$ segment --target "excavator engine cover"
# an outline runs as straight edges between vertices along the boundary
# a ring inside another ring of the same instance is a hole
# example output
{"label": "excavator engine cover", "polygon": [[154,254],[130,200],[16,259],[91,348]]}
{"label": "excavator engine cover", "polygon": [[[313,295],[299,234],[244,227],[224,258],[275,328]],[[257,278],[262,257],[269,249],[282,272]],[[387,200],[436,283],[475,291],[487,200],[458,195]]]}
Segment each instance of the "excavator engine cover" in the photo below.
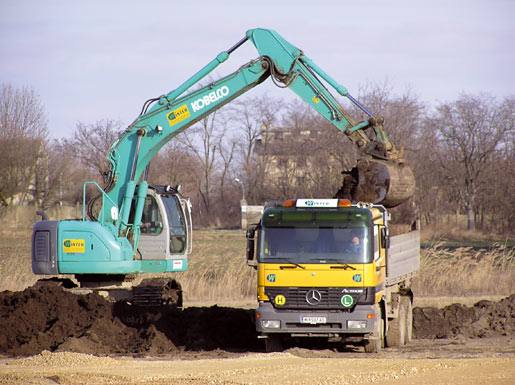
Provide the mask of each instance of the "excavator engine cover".
{"label": "excavator engine cover", "polygon": [[409,199],[415,193],[415,179],[411,168],[406,164],[398,160],[362,159],[358,160],[357,165],[349,172],[343,172],[343,185],[335,196],[338,198],[345,198],[350,199],[354,202],[371,202],[377,204],[381,204],[387,208],[392,208],[399,205]]}

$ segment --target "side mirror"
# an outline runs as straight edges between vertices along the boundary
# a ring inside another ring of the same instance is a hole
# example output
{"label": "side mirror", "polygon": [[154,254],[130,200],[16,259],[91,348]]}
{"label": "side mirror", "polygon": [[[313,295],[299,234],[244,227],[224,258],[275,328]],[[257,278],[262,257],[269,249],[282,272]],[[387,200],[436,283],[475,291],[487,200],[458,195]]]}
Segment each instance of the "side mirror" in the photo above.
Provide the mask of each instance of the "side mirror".
{"label": "side mirror", "polygon": [[384,227],[382,227],[381,230],[381,247],[385,249],[388,249],[390,245],[389,230],[388,228]]}
{"label": "side mirror", "polygon": [[254,260],[255,246],[255,234],[258,227],[258,225],[254,224],[248,226],[246,234],[247,241],[246,254],[247,262],[253,260]]}
{"label": "side mirror", "polygon": [[247,239],[247,243],[246,254],[247,261],[250,261],[254,259],[254,255],[255,243],[254,239]]}

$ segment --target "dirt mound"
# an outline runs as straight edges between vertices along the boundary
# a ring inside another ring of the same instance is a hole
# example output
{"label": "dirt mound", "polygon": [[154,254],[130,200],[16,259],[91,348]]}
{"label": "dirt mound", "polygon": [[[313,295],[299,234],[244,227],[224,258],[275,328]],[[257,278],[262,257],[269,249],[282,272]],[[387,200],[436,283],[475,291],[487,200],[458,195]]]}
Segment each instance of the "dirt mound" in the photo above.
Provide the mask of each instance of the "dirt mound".
{"label": "dirt mound", "polygon": [[462,336],[467,338],[478,337],[489,337],[511,335],[515,333],[515,293],[509,297],[507,297],[498,302],[492,302],[484,300],[477,303],[472,307],[468,307],[460,304],[453,304],[441,309],[431,307],[415,308],[413,311],[413,332],[415,338],[451,338]]}
{"label": "dirt mound", "polygon": [[209,308],[188,308],[183,311],[172,307],[137,307],[122,303],[110,303],[97,294],[77,295],[66,291],[51,281],[27,289],[21,292],[0,292],[0,353],[12,356],[35,355],[45,350],[54,351],[68,351],[99,355],[112,354],[172,354],[187,350],[209,350],[222,349],[228,351],[258,350],[252,310],[213,307]]}
{"label": "dirt mound", "polygon": [[[37,355],[43,351],[73,352],[97,355],[117,354],[126,355],[162,354],[181,355],[191,352],[212,352],[216,356],[226,356],[232,352],[263,351],[262,341],[256,337],[253,310],[219,307],[178,309],[170,306],[156,307],[138,307],[119,302],[112,304],[97,294],[77,295],[67,291],[52,281],[38,284],[21,292],[0,292],[0,354],[11,356]],[[442,309],[426,308],[414,308],[414,338],[450,338],[458,336],[473,337],[487,337],[513,334],[515,330],[515,294],[496,303],[483,300],[470,308],[455,303]]]}

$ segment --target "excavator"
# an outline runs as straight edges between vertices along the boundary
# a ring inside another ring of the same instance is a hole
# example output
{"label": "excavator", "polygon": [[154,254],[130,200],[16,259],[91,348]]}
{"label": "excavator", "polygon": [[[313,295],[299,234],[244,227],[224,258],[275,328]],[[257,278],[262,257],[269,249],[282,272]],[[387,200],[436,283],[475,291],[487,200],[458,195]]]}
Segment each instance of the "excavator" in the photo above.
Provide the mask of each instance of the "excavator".
{"label": "excavator", "polygon": [[[146,101],[140,114],[112,146],[108,155],[109,167],[102,188],[96,182],[87,182],[84,187],[83,215],[81,220],[41,220],[34,224],[32,238],[32,270],[37,275],[72,275],[82,288],[113,289],[129,287],[129,300],[137,304],[171,302],[180,305],[182,297],[179,284],[172,280],[144,280],[140,285],[133,285],[133,278],[143,273],[179,272],[187,269],[192,242],[191,206],[189,200],[181,195],[178,187],[148,185],[147,176],[150,161],[167,142],[208,115],[270,78],[277,87],[290,89],[356,144],[360,157],[355,168],[344,175],[342,187],[336,197],[382,204],[386,207],[393,207],[413,196],[415,184],[412,172],[402,157],[402,149],[397,149],[389,140],[383,128],[384,119],[376,118],[343,87],[300,50],[272,30],[258,28],[248,30],[243,38],[227,50],[220,53],[209,63],[180,86],[166,94]],[[249,40],[254,45],[260,55],[228,75],[195,90],[190,90],[230,57],[232,53]],[[349,115],[331,93],[325,84],[331,87],[340,95],[348,99],[368,116],[368,120],[357,122]],[[98,190],[98,196],[86,205],[86,187]]]}

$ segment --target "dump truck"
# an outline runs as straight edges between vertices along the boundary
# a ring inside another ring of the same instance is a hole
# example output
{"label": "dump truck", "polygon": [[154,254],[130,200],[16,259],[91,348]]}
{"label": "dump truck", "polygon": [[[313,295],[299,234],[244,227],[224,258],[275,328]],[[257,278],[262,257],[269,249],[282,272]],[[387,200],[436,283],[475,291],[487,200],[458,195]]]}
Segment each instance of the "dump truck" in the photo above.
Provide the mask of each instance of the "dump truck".
{"label": "dump truck", "polygon": [[[371,202],[394,206],[413,196],[415,186],[413,173],[403,158],[402,148],[398,148],[389,140],[383,127],[383,119],[374,117],[370,111],[351,96],[347,89],[337,82],[299,49],[288,42],[275,31],[258,28],[247,31],[244,37],[227,50],[223,51],[191,77],[171,92],[146,100],[138,116],[112,145],[108,154],[109,168],[104,175],[103,187],[94,182],[84,184],[83,217],[77,220],[41,220],[34,225],[32,239],[32,269],[35,275],[62,275],[73,277],[84,288],[115,291],[120,287],[132,287],[137,278],[146,273],[161,274],[184,271],[188,269],[188,256],[192,248],[191,206],[189,200],[180,194],[178,186],[154,186],[147,181],[149,164],[161,148],[179,134],[269,78],[279,87],[291,90],[354,143],[359,153],[359,164],[344,177],[341,192],[343,198],[348,195],[353,199],[362,199],[365,190]],[[242,66],[234,72],[204,86],[198,84],[208,76],[236,50],[250,40],[260,55]],[[173,281],[159,280],[145,283],[140,291],[145,294],[138,296],[142,302],[158,303],[164,292],[163,301],[170,302],[168,292],[180,290],[180,285]],[[368,119],[360,122],[353,119],[330,92],[326,84],[350,101],[367,115]],[[86,203],[86,187],[95,190],[98,195]]]}
{"label": "dump truck", "polygon": [[353,203],[347,199],[294,199],[283,202],[267,204],[259,223],[249,226],[247,230],[247,263],[257,269],[257,292],[258,306],[255,313],[257,337],[265,338],[266,351],[281,351],[293,337],[325,337],[351,344],[363,344],[366,352],[377,352],[384,347],[399,346],[408,343],[412,337],[412,313],[413,293],[411,289],[411,282],[419,267],[420,236],[417,222],[413,223],[408,232],[394,236],[390,235],[390,214],[384,206],[370,203]]}

